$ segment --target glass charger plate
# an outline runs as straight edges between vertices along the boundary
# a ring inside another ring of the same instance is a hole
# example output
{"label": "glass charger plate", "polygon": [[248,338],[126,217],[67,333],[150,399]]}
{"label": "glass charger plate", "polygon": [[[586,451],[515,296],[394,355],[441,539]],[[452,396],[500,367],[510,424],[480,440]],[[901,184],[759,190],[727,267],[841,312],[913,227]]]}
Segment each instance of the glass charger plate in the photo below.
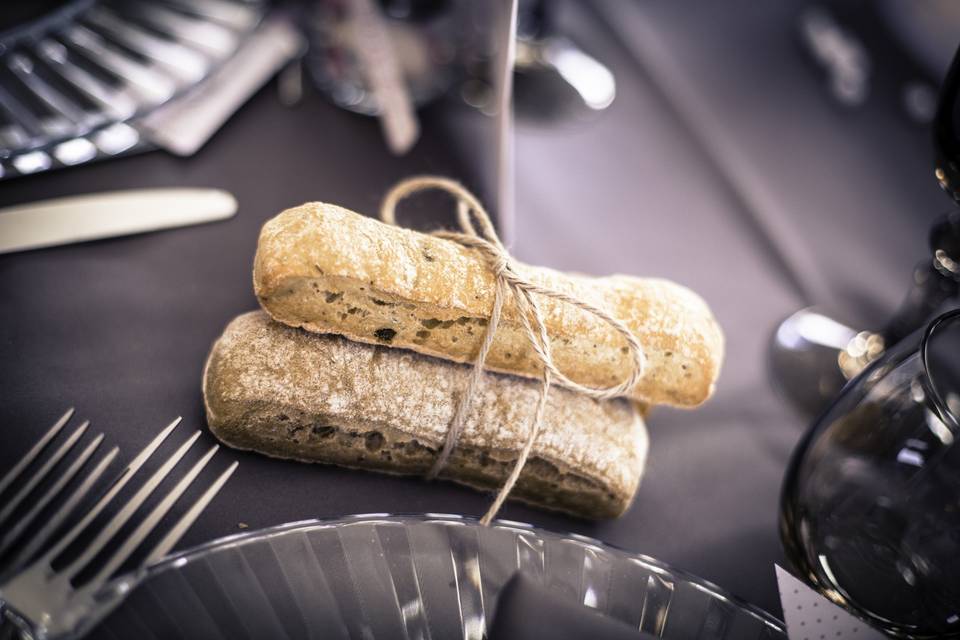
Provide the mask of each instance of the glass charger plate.
{"label": "glass charger plate", "polygon": [[[374,514],[335,520],[304,521],[225,538],[170,557],[148,570],[132,595],[91,633],[92,638],[190,638],[205,639],[276,638],[381,638],[484,639],[500,589],[517,569],[526,572],[560,597],[586,605],[655,636],[672,640],[715,639],[786,639],[783,625],[768,614],[741,602],[713,585],[647,557],[628,553],[583,536],[557,534],[518,523],[499,521],[487,529],[471,518],[449,515],[401,516]],[[113,589],[129,588],[134,577],[115,580]]]}

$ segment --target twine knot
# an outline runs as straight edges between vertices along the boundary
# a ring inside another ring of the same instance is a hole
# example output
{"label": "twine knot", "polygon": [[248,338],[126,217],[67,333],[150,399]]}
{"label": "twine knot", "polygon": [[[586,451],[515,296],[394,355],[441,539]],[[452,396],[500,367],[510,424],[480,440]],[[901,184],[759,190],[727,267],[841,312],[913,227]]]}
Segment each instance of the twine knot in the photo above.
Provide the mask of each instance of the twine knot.
{"label": "twine knot", "polygon": [[[510,474],[499,491],[493,503],[481,520],[481,524],[489,525],[514,487],[529,456],[542,424],[549,390],[554,378],[566,387],[597,399],[606,399],[625,395],[642,377],[645,365],[644,353],[640,342],[625,325],[602,309],[571,295],[532,283],[517,272],[512,258],[501,242],[486,210],[475,196],[458,182],[438,176],[418,176],[399,181],[385,196],[380,210],[381,219],[388,224],[396,224],[396,207],[400,200],[420,191],[437,188],[451,195],[457,200],[457,217],[461,232],[437,231],[433,235],[478,251],[483,256],[495,278],[494,300],[482,342],[473,366],[470,379],[458,402],[442,449],[426,477],[435,478],[446,465],[459,437],[476,394],[482,384],[483,368],[501,318],[504,298],[510,293],[532,348],[543,366],[537,405],[527,439]],[[624,337],[633,362],[633,367],[627,379],[616,385],[604,388],[593,388],[572,381],[557,368],[553,361],[550,342],[539,305],[534,294],[555,299],[588,312],[607,323]]]}

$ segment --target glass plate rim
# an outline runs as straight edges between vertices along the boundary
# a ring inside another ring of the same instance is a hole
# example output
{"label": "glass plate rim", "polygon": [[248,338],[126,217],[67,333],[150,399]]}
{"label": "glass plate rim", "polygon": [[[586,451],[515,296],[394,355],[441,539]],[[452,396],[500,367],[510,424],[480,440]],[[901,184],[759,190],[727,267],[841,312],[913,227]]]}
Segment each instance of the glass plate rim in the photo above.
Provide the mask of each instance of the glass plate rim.
{"label": "glass plate rim", "polygon": [[[264,539],[287,531],[318,526],[333,526],[352,523],[397,522],[404,520],[415,520],[426,523],[481,526],[477,517],[444,513],[403,512],[387,513],[383,512],[313,518],[289,522],[223,536],[168,555],[146,568],[136,582],[144,581],[157,573],[176,568],[227,545],[242,544]],[[594,547],[617,556],[643,563],[648,568],[659,573],[666,573],[680,579],[718,599],[728,603],[782,634],[788,633],[785,624],[770,613],[733,594],[712,582],[648,555],[630,551],[582,534],[553,531],[527,523],[505,519],[495,519],[490,526],[522,533],[531,533],[555,539],[573,542],[586,546]],[[105,589],[124,583],[124,575],[107,585]]]}

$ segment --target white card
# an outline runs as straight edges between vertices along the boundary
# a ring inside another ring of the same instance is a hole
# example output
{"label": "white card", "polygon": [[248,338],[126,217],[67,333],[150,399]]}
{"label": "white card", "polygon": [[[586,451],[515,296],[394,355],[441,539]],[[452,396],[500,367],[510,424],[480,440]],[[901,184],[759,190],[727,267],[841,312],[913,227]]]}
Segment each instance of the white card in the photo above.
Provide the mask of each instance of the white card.
{"label": "white card", "polygon": [[779,566],[775,566],[780,596],[789,638],[793,640],[885,640],[886,636],[830,601],[821,595]]}

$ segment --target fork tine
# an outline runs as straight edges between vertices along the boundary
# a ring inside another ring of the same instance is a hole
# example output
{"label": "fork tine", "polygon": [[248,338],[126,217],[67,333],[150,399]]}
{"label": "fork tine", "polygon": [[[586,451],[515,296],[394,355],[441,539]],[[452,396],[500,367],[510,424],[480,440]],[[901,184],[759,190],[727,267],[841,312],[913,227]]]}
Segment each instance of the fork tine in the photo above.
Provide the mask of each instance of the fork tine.
{"label": "fork tine", "polygon": [[127,538],[123,543],[99,571],[89,584],[90,588],[96,589],[106,581],[136,549],[156,526],[204,468],[219,448],[219,445],[214,445],[190,469]]}
{"label": "fork tine", "polygon": [[154,548],[146,558],[145,564],[150,564],[165,556],[180,539],[206,507],[219,492],[238,466],[238,462],[234,461],[189,509]]}
{"label": "fork tine", "polygon": [[180,422],[182,418],[178,417],[165,427],[123,470],[110,488],[84,516],[81,520],[74,525],[55,545],[44,554],[42,560],[47,563],[53,559],[71,543],[117,494]]}
{"label": "fork tine", "polygon": [[9,500],[0,512],[0,527],[6,525],[5,521],[36,486],[45,479],[50,471],[77,442],[89,427],[89,421],[84,421],[68,438],[30,478],[13,498]]}
{"label": "fork tine", "polygon": [[8,473],[0,481],[0,495],[8,488],[25,468],[34,460],[44,448],[60,431],[67,423],[74,413],[74,408],[70,407],[61,417],[48,431]]}
{"label": "fork tine", "polygon": [[145,501],[199,437],[201,432],[198,430],[169,458],[154,473],[100,531],[80,556],[61,572],[70,580],[99,553],[106,544],[129,519],[133,514]]}
{"label": "fork tine", "polygon": [[11,572],[29,561],[32,556],[43,547],[49,539],[59,528],[80,502],[90,491],[119,452],[119,447],[114,447],[96,466],[64,503],[60,506],[58,510],[32,538],[26,547],[20,551],[11,564]]}
{"label": "fork tine", "polygon": [[62,490],[77,473],[92,455],[102,442],[104,435],[100,433],[71,464],[69,468],[57,478],[55,482],[34,505],[0,540],[0,556],[4,553],[33,521],[43,508],[47,506]]}

